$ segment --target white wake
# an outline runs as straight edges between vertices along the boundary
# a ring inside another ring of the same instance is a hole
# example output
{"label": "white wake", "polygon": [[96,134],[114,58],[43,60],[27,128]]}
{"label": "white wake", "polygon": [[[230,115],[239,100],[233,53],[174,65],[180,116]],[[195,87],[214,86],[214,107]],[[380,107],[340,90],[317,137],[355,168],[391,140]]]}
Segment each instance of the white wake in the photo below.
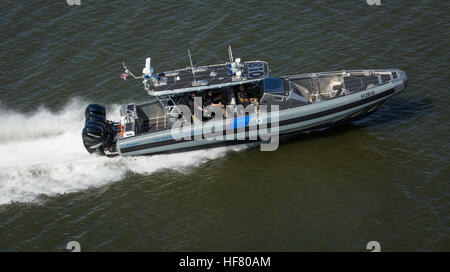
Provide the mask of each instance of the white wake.
{"label": "white wake", "polygon": [[[182,171],[188,167],[195,167],[206,161],[223,156],[227,151],[244,149],[244,146],[218,148],[210,150],[202,150],[177,154],[140,157],[121,157],[111,158],[89,155],[82,144],[81,131],[84,125],[84,109],[87,104],[77,101],[72,101],[59,112],[52,112],[47,109],[43,108],[29,114],[25,114],[0,108],[0,205],[15,202],[33,202],[41,195],[49,196],[75,192],[94,187],[99,187],[122,179],[128,171],[143,174],[150,174],[156,171],[167,169]],[[118,106],[114,105],[107,108],[107,117],[113,120],[117,120]]]}

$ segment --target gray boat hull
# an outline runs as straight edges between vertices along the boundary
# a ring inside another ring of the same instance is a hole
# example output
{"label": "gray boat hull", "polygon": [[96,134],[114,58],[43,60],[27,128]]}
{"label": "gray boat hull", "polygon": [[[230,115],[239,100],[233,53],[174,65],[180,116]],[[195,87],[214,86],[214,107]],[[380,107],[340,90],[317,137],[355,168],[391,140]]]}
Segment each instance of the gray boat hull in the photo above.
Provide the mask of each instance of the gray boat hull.
{"label": "gray boat hull", "polygon": [[[399,77],[386,83],[358,92],[298,107],[285,109],[278,112],[278,128],[276,132],[269,128],[269,133],[275,133],[279,135],[310,130],[320,127],[331,126],[342,122],[348,120],[359,118],[376,110],[389,98],[405,89],[407,85],[407,81],[406,74],[400,70],[395,70],[399,75]],[[160,153],[181,152],[191,150],[209,148],[211,147],[247,143],[255,140],[255,136],[253,131],[246,130],[242,131],[234,128],[232,135],[233,140],[228,140],[224,138],[200,139],[180,139],[171,129],[120,139],[116,143],[118,154],[122,156],[131,156],[155,154]],[[192,135],[201,135],[205,127],[196,127],[192,126]],[[227,134],[230,120],[222,120],[223,135]],[[269,126],[276,126],[272,122]],[[255,114],[255,118],[259,117]]]}

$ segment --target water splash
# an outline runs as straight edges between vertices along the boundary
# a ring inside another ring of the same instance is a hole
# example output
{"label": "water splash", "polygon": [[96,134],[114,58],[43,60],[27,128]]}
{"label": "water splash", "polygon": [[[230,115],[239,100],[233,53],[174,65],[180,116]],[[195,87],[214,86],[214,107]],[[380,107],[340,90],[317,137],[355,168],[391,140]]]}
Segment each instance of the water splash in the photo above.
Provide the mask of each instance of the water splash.
{"label": "water splash", "polygon": [[[202,150],[177,154],[140,157],[122,157],[110,158],[91,155],[84,149],[81,138],[81,131],[84,125],[84,107],[88,104],[74,100],[66,105],[61,111],[53,112],[43,108],[29,114],[20,113],[0,108],[0,122],[2,126],[0,133],[0,205],[15,202],[33,202],[41,195],[50,196],[75,192],[94,187],[99,187],[123,179],[128,172],[138,173],[146,175],[165,169],[182,171],[188,167],[195,167],[209,160],[223,156],[229,151],[237,151],[245,148],[245,146],[229,147],[223,147],[210,150]],[[114,105],[109,107],[112,114],[118,113],[118,106]],[[110,119],[117,120],[118,116],[107,114]]]}

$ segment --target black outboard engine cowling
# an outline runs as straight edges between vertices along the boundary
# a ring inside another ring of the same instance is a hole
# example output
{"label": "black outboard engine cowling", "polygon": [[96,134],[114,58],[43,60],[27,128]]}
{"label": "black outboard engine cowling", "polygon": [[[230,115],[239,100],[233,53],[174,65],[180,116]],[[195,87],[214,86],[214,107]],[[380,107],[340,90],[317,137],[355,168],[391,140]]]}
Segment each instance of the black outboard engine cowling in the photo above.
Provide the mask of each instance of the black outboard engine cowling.
{"label": "black outboard engine cowling", "polygon": [[86,149],[89,153],[93,153],[96,152],[102,153],[102,147],[104,140],[104,127],[97,126],[93,124],[87,124],[89,125],[85,126],[82,132],[83,143]]}
{"label": "black outboard engine cowling", "polygon": [[97,153],[105,156],[105,150],[115,151],[115,136],[116,130],[113,122],[106,120],[105,112],[105,108],[98,104],[91,104],[86,107],[85,114],[86,119],[84,128],[82,134],[83,143],[86,149],[90,153]]}
{"label": "black outboard engine cowling", "polygon": [[103,115],[92,113],[91,113],[86,116],[86,123],[87,123],[92,120],[95,121],[105,124],[106,124],[106,120],[107,121],[105,116]]}
{"label": "black outboard engine cowling", "polygon": [[97,104],[90,104],[86,107],[85,112],[85,117],[87,120],[88,115],[94,113],[92,114],[96,114],[106,116],[106,114],[105,107],[101,105]]}
{"label": "black outboard engine cowling", "polygon": [[91,126],[95,126],[100,127],[103,131],[105,128],[106,124],[102,122],[100,122],[96,120],[90,119],[92,120],[87,120],[85,124],[85,127]]}

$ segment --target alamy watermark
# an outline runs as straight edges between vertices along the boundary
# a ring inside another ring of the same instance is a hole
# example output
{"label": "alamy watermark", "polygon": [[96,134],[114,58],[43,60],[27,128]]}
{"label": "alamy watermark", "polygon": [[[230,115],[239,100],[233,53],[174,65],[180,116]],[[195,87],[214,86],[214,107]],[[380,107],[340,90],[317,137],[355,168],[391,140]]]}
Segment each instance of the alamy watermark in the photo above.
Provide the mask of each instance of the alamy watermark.
{"label": "alamy watermark", "polygon": [[67,243],[66,248],[67,250],[71,250],[71,252],[81,252],[81,246],[79,242],[77,241],[71,241]]}
{"label": "alamy watermark", "polygon": [[80,6],[81,4],[81,0],[66,0],[67,4],[71,6],[75,5]]}
{"label": "alamy watermark", "polygon": [[366,0],[367,4],[371,6],[375,5],[379,5],[377,6],[381,5],[381,0]]}
{"label": "alamy watermark", "polygon": [[[376,241],[371,241],[367,243],[366,248],[368,250],[371,252],[381,252],[381,247],[380,242]],[[77,241],[71,241],[67,243],[66,249],[71,251],[72,252],[81,252],[81,246],[79,242]]]}
{"label": "alamy watermark", "polygon": [[366,249],[371,251],[372,252],[381,252],[381,246],[379,242],[377,241],[371,241],[367,243]]}

